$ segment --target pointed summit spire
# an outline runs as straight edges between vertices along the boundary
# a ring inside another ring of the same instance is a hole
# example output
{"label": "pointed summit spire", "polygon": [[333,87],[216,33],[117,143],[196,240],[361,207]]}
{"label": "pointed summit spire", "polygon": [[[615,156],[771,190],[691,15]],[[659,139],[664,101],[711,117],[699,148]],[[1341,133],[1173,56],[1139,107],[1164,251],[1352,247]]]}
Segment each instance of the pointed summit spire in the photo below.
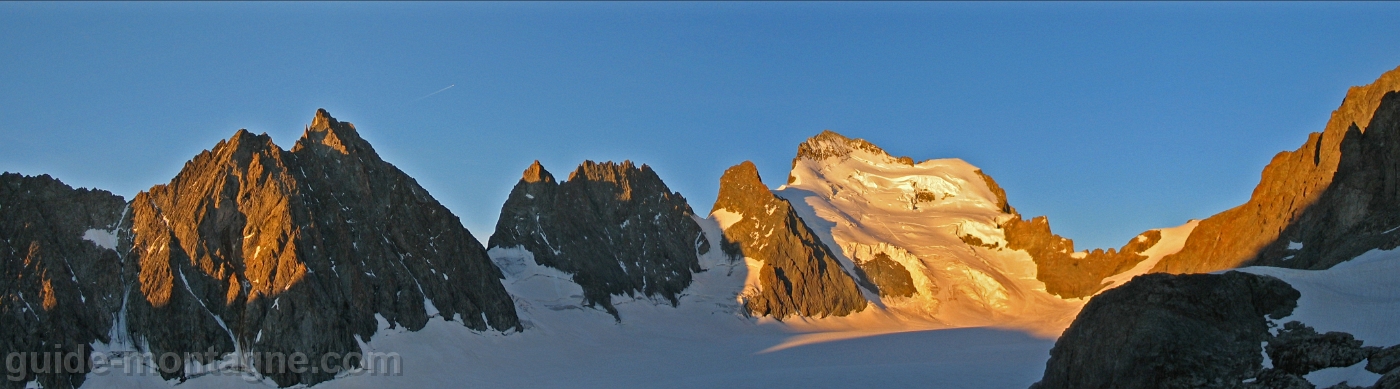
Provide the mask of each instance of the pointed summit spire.
{"label": "pointed summit spire", "polygon": [[535,160],[524,172],[522,176],[522,180],[529,183],[542,182],[554,183],[554,178],[541,164],[538,160]]}
{"label": "pointed summit spire", "polygon": [[316,112],[310,127],[312,129],[328,129],[338,122],[323,108],[318,108],[317,112]]}

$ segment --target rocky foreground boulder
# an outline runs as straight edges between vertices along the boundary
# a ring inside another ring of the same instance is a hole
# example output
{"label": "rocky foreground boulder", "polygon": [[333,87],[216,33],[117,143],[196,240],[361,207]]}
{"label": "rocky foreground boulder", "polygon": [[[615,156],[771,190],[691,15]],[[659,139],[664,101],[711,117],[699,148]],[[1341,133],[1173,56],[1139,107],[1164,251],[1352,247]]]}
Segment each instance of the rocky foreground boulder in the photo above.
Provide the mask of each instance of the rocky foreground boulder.
{"label": "rocky foreground boulder", "polygon": [[711,246],[693,217],[694,213],[682,195],[671,191],[648,165],[638,167],[629,161],[618,163],[585,161],[561,184],[536,160],[524,173],[503,206],[495,231],[488,243],[489,247],[522,247],[531,252],[537,263],[569,273],[584,292],[584,305],[601,307],[620,321],[620,316],[610,300],[615,295],[659,297],[674,305],[679,304],[679,294],[691,284],[693,273],[701,271],[698,256],[708,252]]}
{"label": "rocky foreground boulder", "polygon": [[767,315],[780,319],[791,316],[817,317],[842,316],[863,310],[867,302],[853,277],[846,272],[830,250],[801,219],[788,201],[775,195],[763,184],[756,168],[751,162],[747,161],[726,170],[720,180],[720,191],[710,214],[722,224],[725,241],[721,246],[734,259],[746,257],[762,262],[759,272],[757,290],[745,291],[745,308],[753,315]]}
{"label": "rocky foreground boulder", "polygon": [[[113,233],[127,204],[121,197],[103,190],[75,189],[47,175],[34,177],[5,172],[0,178],[0,355],[8,356],[12,353],[76,353],[85,361],[91,351],[89,345],[95,341],[108,342],[113,319],[121,305],[121,266]],[[75,388],[84,382],[87,369],[84,365],[76,372],[32,369],[22,372],[9,372],[8,380],[0,380],[0,388],[19,388],[34,380],[46,388]]]}
{"label": "rocky foreground boulder", "polygon": [[[1322,369],[1348,367],[1366,363],[1365,369],[1383,375],[1372,389],[1400,389],[1400,346],[1370,347],[1346,332],[1320,333],[1297,320],[1278,325],[1271,322],[1291,314],[1301,294],[1287,283],[1272,277],[1232,271],[1222,274],[1169,275],[1160,273],[1140,276],[1121,287],[1107,291],[1091,300],[1054,346],[1043,379],[1031,388],[1181,388],[1314,389],[1303,376]],[[1343,382],[1330,388],[1360,388]],[[1264,365],[1264,355],[1268,357],[1270,367]]]}
{"label": "rocky foreground boulder", "polygon": [[1301,294],[1285,282],[1271,277],[1238,272],[1223,274],[1178,275],[1152,274],[1137,277],[1120,287],[1106,291],[1090,301],[1053,347],[1043,379],[1031,387],[1039,389],[1148,388],[1233,388],[1260,374],[1263,360],[1260,345],[1271,338],[1267,318],[1281,318],[1292,313]]}

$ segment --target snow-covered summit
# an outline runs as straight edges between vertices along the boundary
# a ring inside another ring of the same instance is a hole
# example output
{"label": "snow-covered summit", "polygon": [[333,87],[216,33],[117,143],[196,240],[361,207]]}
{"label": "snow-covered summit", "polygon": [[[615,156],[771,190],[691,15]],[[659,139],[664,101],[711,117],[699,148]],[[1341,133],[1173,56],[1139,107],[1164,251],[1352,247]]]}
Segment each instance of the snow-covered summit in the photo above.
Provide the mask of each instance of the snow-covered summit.
{"label": "snow-covered summit", "polygon": [[[895,157],[869,142],[826,131],[801,144],[787,183],[774,192],[793,203],[799,214],[836,253],[842,263],[868,275],[884,290],[896,279],[878,275],[905,270],[916,291],[908,297],[883,293],[875,304],[896,315],[932,319],[950,326],[1010,326],[1052,335],[1067,326],[1084,302],[1080,299],[1064,299],[1046,292],[1045,283],[1037,279],[1037,263],[1026,251],[1010,249],[1003,224],[1020,216],[1006,204],[1005,195],[983,171],[959,158],[935,159],[917,162],[907,157]],[[1189,228],[1164,230],[1163,244],[1179,244],[1180,239],[1169,239]],[[1157,247],[1149,261],[1176,250],[1169,247]],[[875,265],[887,258],[898,265]],[[1132,277],[1124,272],[1115,278]]]}

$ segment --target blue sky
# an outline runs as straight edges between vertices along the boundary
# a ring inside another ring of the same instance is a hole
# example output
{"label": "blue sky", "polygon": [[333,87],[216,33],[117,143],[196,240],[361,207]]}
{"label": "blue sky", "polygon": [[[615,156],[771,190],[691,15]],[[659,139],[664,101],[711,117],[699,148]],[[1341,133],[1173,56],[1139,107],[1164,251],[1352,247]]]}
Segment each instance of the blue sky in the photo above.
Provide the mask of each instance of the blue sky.
{"label": "blue sky", "polygon": [[798,143],[826,128],[868,140],[896,154],[922,159],[957,157],[979,166],[1007,189],[1012,205],[1026,215],[1048,215],[1056,232],[1076,240],[1078,248],[1120,246],[1139,232],[1201,218],[1245,202],[1272,155],[1301,146],[1308,132],[1320,131],[1349,86],[1365,84],[1400,64],[1400,3],[687,3],[5,3],[0,6],[0,170],[53,175],[74,186],[106,188],[127,197],[153,185],[168,182],[188,159],[244,127],[289,148],[319,106],[356,125],[383,157],[413,176],[484,241],[493,229],[500,206],[525,167],[536,158],[561,178],[583,160],[631,160],[650,165],[701,214],[710,210],[723,169],[753,159],[771,187],[783,183]]}

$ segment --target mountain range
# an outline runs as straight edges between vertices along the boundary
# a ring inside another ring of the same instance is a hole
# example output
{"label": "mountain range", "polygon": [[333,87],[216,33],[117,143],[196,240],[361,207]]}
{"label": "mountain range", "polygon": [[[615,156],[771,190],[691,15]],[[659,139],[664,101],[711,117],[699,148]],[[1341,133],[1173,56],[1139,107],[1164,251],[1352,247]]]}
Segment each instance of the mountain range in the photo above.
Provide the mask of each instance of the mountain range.
{"label": "mountain range", "polygon": [[[415,180],[379,156],[353,125],[319,109],[290,150],[242,129],[189,160],[175,177],[127,199],[99,189],[74,189],[49,176],[0,175],[0,354],[70,352],[87,361],[96,352],[178,353],[182,360],[141,379],[94,375],[89,364],[69,371],[28,365],[10,374],[3,387],[78,388],[86,384],[142,386],[146,379],[210,386],[226,385],[211,369],[278,386],[356,385],[364,378],[344,371],[288,371],[284,363],[244,356],[301,353],[313,361],[399,347],[423,347],[468,371],[438,373],[465,379],[537,367],[530,362],[565,357],[590,377],[611,375],[603,361],[654,347],[645,358],[673,358],[702,343],[705,358],[734,354],[766,355],[834,340],[930,330],[987,328],[1020,335],[983,334],[993,342],[1018,336],[1056,341],[1029,360],[1045,367],[1035,387],[1312,387],[1319,371],[1341,368],[1379,388],[1400,388],[1400,350],[1382,347],[1400,343],[1400,315],[1375,313],[1400,307],[1400,296],[1390,290],[1400,265],[1400,205],[1400,68],[1365,86],[1352,88],[1322,132],[1310,134],[1301,148],[1274,156],[1248,202],[1207,218],[1142,232],[1116,248],[1077,249],[1071,239],[1056,235],[1047,217],[1022,215],[990,174],[962,160],[897,157],[866,141],[825,130],[798,145],[788,178],[775,188],[764,182],[753,162],[741,161],[723,173],[711,211],[701,215],[645,163],[583,161],[561,182],[536,160],[512,189],[490,236],[474,235]],[[840,373],[800,370],[804,356],[785,354],[750,373],[733,370],[703,374],[681,367],[633,373],[658,380],[632,383],[651,387],[681,374],[700,387],[748,376],[751,383]],[[505,375],[497,384],[523,386],[610,386],[619,381],[512,381]],[[773,339],[774,331],[807,334],[763,350],[743,348]],[[499,366],[494,374],[471,366]]]}

